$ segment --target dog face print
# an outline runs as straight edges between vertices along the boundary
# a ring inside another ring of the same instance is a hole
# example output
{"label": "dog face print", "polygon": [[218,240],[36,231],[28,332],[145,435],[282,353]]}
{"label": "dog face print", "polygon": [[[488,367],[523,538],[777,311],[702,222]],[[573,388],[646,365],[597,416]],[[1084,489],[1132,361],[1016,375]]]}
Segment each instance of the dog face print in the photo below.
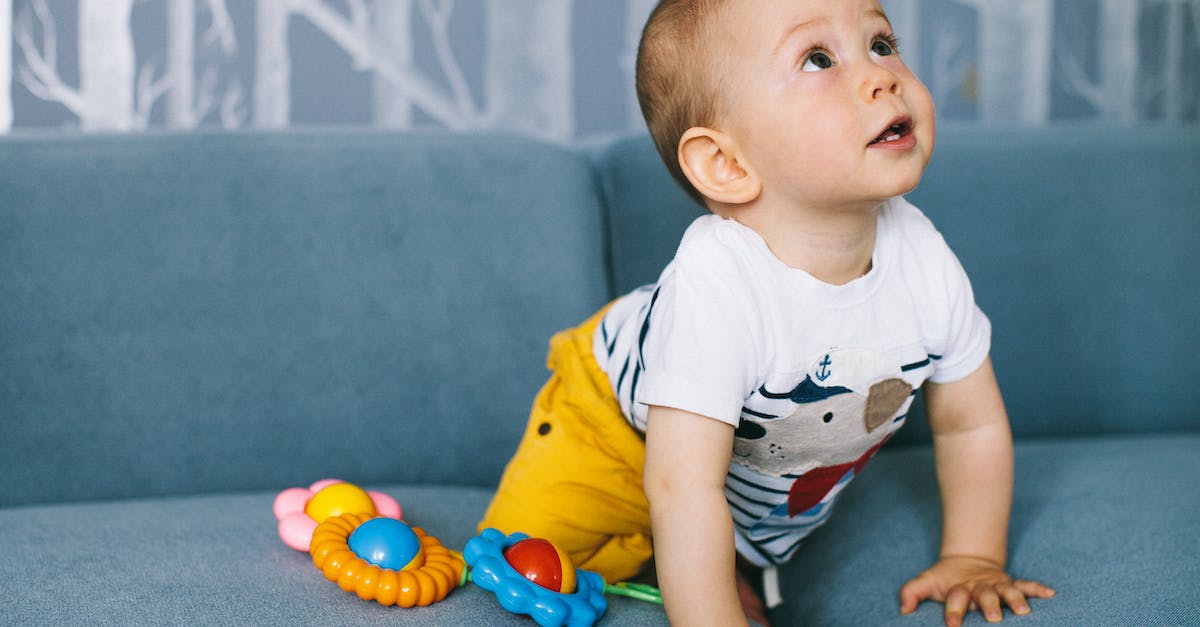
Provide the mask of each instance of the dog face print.
{"label": "dog face print", "polygon": [[735,434],[734,461],[766,474],[779,476],[803,474],[813,469],[855,462],[876,447],[894,431],[893,422],[909,404],[913,387],[900,378],[900,366],[890,366],[885,355],[862,349],[830,350],[821,356],[791,389],[772,391],[765,385],[758,391],[755,405],[768,411],[746,408]]}

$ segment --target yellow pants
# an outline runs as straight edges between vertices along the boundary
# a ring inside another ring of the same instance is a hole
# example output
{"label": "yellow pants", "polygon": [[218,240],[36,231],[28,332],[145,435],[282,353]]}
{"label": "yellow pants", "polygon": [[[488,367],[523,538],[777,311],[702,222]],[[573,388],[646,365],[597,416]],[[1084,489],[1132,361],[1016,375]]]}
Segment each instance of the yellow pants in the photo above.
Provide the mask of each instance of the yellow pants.
{"label": "yellow pants", "polygon": [[610,583],[635,577],[652,555],[649,509],[642,485],[645,451],[644,441],[625,420],[606,375],[598,365],[592,351],[593,333],[605,311],[601,311],[582,325],[553,336],[547,364],[553,375],[537,395],[521,445],[505,470],[498,490],[479,528],[493,527],[507,533],[521,532],[548,540],[568,554],[575,566],[601,574]]}

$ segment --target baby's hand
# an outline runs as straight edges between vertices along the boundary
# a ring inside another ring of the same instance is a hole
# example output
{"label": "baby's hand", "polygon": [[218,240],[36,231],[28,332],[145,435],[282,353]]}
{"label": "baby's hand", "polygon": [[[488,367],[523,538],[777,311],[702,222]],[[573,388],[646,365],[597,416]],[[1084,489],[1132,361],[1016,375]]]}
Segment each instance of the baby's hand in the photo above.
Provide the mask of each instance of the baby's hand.
{"label": "baby's hand", "polygon": [[1023,615],[1031,612],[1026,598],[1049,598],[1054,596],[1054,590],[1038,582],[1027,580],[1013,580],[1000,565],[985,559],[966,556],[947,556],[907,583],[900,590],[901,614],[911,614],[922,600],[931,599],[945,604],[945,622],[948,627],[959,627],[967,610],[980,610],[988,622],[999,622],[1002,618],[1001,602],[1007,604],[1016,615]]}

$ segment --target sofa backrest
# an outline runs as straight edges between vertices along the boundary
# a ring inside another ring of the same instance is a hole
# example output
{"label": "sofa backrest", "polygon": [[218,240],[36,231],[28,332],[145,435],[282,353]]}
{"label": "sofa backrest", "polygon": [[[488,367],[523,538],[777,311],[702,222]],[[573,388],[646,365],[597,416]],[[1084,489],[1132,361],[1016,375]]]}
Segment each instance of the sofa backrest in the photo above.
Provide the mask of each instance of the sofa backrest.
{"label": "sofa backrest", "polygon": [[437,481],[482,485],[495,482],[522,432],[532,397],[545,378],[545,351],[551,332],[582,320],[608,297],[601,207],[588,160],[566,149],[513,138],[375,134],[365,133],[221,134],[46,138],[10,137],[0,141],[0,472],[0,505],[304,485],[328,475],[364,482]]}
{"label": "sofa backrest", "polygon": [[[949,127],[940,130],[935,156],[920,186],[909,197],[932,218],[971,275],[978,302],[993,321],[993,358],[1016,435],[1026,437],[1189,429],[1200,429],[1200,265],[1200,136],[1197,130],[1074,128],[1022,130]],[[624,138],[595,153],[601,188],[607,200],[615,290],[623,292],[653,280],[672,255],[684,229],[701,210],[673,183],[646,137]],[[918,404],[898,442],[928,442],[928,429]]]}
{"label": "sofa backrest", "polygon": [[[610,298],[655,279],[672,255],[684,228],[701,211],[673,184],[645,136],[628,137],[585,152],[498,136],[296,133],[0,138],[0,476],[0,506],[67,500],[288,487],[335,475],[363,482],[437,481],[481,485],[494,484],[521,434],[532,397],[545,378],[544,355],[551,333],[581,320]],[[1067,129],[994,132],[943,128],[933,164],[912,198],[939,226],[973,277],[978,300],[994,322],[993,355],[1018,437],[1200,428],[1200,246],[1200,131]],[[900,441],[925,441],[928,431],[916,411]]]}

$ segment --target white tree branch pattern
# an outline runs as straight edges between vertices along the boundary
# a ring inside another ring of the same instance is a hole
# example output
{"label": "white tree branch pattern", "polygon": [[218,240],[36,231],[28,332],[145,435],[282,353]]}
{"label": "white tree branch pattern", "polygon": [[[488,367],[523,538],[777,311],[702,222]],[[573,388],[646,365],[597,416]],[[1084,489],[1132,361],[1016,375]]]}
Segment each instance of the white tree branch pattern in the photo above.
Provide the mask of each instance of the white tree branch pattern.
{"label": "white tree branch pattern", "polygon": [[[633,84],[636,49],[642,26],[657,0],[259,0],[230,3],[226,0],[0,0],[0,36],[13,44],[0,50],[0,134],[8,133],[32,111],[86,131],[134,131],[152,128],[193,129],[203,125],[280,129],[305,122],[296,112],[324,98],[311,85],[326,82],[312,72],[338,71],[367,77],[362,93],[347,95],[366,103],[367,123],[382,128],[438,127],[453,130],[501,130],[561,142],[586,141],[575,121],[605,108],[618,112],[606,133],[640,131],[642,124]],[[905,61],[928,84],[943,117],[1033,127],[1056,123],[1058,116],[1125,124],[1159,121],[1174,124],[1200,124],[1200,13],[1200,0],[881,0],[900,36]],[[294,61],[316,43],[331,44],[344,55],[323,55],[320,70]],[[606,50],[587,47],[599,37],[584,16],[607,15]],[[611,87],[596,94],[593,75],[610,76]]]}

